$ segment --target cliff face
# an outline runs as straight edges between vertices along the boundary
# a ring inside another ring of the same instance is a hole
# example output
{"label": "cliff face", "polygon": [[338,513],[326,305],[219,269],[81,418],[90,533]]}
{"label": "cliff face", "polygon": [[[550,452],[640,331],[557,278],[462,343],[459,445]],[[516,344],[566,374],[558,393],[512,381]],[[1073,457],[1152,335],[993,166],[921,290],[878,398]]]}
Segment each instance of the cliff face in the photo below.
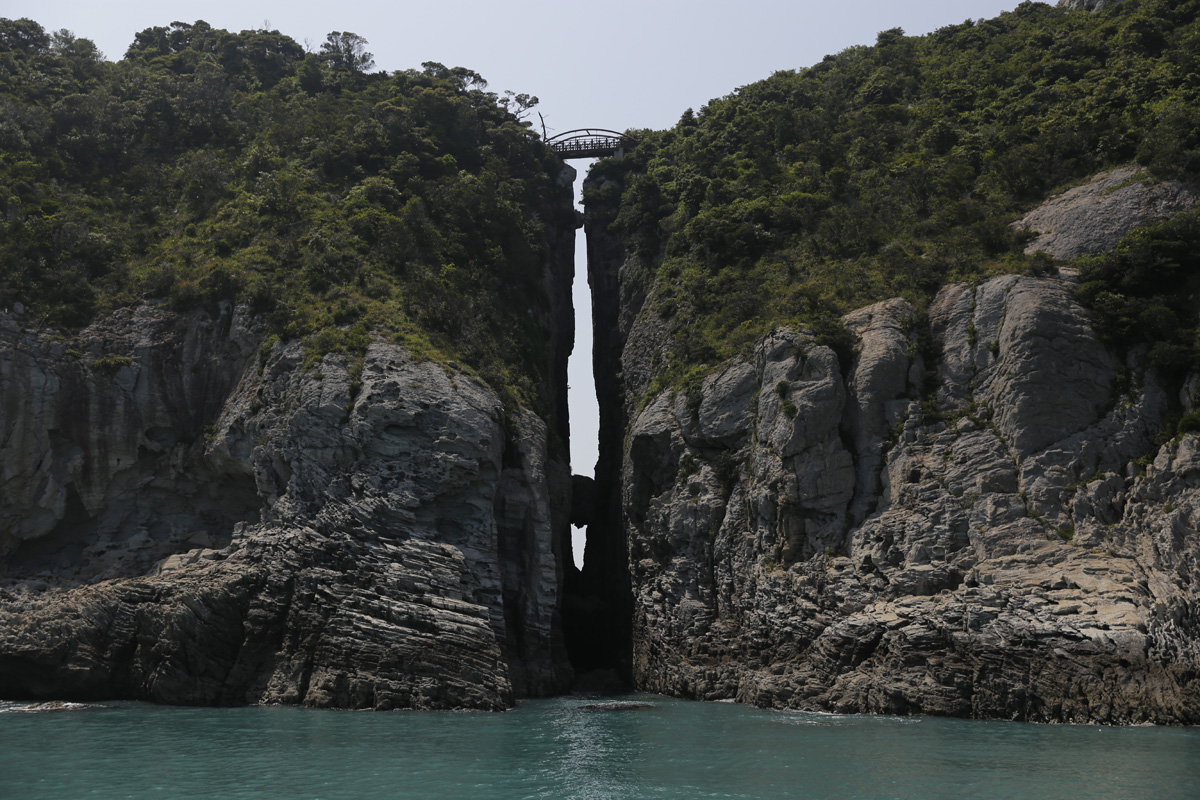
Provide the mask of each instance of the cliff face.
{"label": "cliff face", "polygon": [[[628,425],[619,488],[634,604],[633,677],[639,688],[704,699],[735,699],[763,706],[1058,721],[1194,723],[1200,720],[1200,440],[1192,434],[1153,448],[1170,403],[1161,382],[1136,349],[1124,363],[1101,343],[1073,295],[1074,277],[1006,277],[942,288],[923,322],[905,300],[889,300],[849,314],[843,321],[859,338],[857,358],[848,365],[802,330],[779,329],[705,379],[699,391],[646,394],[657,353],[670,347],[662,322],[645,308],[624,336],[622,364]],[[632,258],[608,269],[633,272]]]}
{"label": "cliff face", "polygon": [[[302,343],[279,344],[243,306],[181,314],[148,304],[118,312],[72,337],[26,328],[22,317],[0,314],[0,486],[0,689],[7,698],[128,698],[187,704],[296,703],[319,707],[503,709],[518,696],[561,692],[571,680],[559,614],[570,510],[570,471],[554,431],[565,432],[565,364],[571,346],[570,305],[574,217],[550,233],[545,275],[547,350],[552,385],[540,388],[552,407],[545,419],[523,408],[505,408],[496,392],[455,364],[416,360],[400,345],[377,340],[357,359],[332,353],[307,369]],[[571,176],[564,173],[559,200],[569,209]]]}
{"label": "cliff face", "polygon": [[1058,259],[1069,259],[1111,250],[1132,228],[1160,221],[1195,205],[1200,196],[1194,187],[1177,180],[1150,181],[1144,171],[1134,167],[1124,167],[1107,172],[1044,203],[1015,223],[1015,227],[1032,231],[1038,235],[1026,247],[1026,253],[1043,251]]}
{"label": "cliff face", "polygon": [[568,677],[556,612],[559,579],[555,535],[565,526],[566,466],[548,455],[548,427],[532,413],[520,413],[508,437],[504,411],[494,393],[477,380],[436,363],[415,363],[401,347],[377,342],[367,350],[359,378],[352,379],[341,356],[329,356],[313,371],[301,370],[302,348],[278,346],[257,360],[259,339],[238,311],[207,324],[142,307],[128,320],[113,320],[85,332],[80,341],[94,352],[130,352],[129,361],[109,376],[79,379],[88,369],[49,337],[11,331],[5,366],[6,401],[4,451],[9,581],[0,590],[0,676],[6,696],[130,697],[177,703],[289,702],[342,707],[506,707],[516,695],[561,690]]}
{"label": "cliff face", "polygon": [[9,572],[51,569],[71,577],[102,578],[118,575],[120,563],[131,558],[142,567],[188,544],[225,546],[235,523],[257,518],[253,480],[213,471],[208,463],[188,457],[198,448],[256,351],[259,333],[246,315],[225,304],[213,319],[201,312],[181,316],[146,307],[121,311],[96,325],[75,342],[22,329],[23,317],[0,315],[0,420],[3,502],[0,506],[0,557],[7,556]]}

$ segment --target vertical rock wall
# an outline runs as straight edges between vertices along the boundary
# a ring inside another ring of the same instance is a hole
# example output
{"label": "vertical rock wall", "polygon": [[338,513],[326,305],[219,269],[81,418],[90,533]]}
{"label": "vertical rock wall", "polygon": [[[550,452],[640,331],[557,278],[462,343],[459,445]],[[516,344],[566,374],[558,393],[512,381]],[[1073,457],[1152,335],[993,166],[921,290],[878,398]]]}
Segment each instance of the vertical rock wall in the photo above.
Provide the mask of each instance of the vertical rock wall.
{"label": "vertical rock wall", "polygon": [[228,544],[235,523],[258,518],[258,504],[252,481],[240,474],[216,474],[194,458],[256,349],[260,335],[245,312],[225,304],[214,318],[202,312],[179,316],[148,306],[120,311],[74,341],[25,329],[21,317],[0,315],[0,493],[0,568],[15,574],[47,572],[47,577],[87,580],[120,575],[126,564],[142,567],[183,548]]}
{"label": "vertical rock wall", "polygon": [[558,185],[559,217],[548,224],[546,351],[545,419],[523,408],[505,408],[493,390],[455,365],[416,361],[400,346],[377,340],[362,356],[361,367],[334,353],[308,370],[300,343],[267,345],[260,325],[241,308],[181,315],[148,305],[118,313],[71,338],[22,328],[22,320],[0,316],[0,464],[0,694],[28,698],[130,698],[182,704],[297,703],[318,707],[503,709],[520,696],[562,692],[572,680],[560,618],[571,489],[566,442],[566,361],[574,334],[570,302],[575,222],[568,170]]}
{"label": "vertical rock wall", "polygon": [[[624,428],[619,499],[633,601],[632,664],[636,687],[699,699],[735,699],[764,706],[892,713],[928,713],[1044,721],[1200,723],[1200,484],[1193,480],[1196,435],[1153,446],[1171,405],[1156,374],[1142,368],[1137,350],[1123,363],[1099,341],[1066,276],[1061,278],[999,277],[977,285],[947,285],[931,305],[926,324],[903,299],[889,300],[849,314],[843,322],[860,340],[855,364],[845,373],[836,356],[801,330],[779,329],[705,379],[699,393],[646,393],[671,346],[665,323],[640,302],[609,312],[622,321],[611,343],[623,381]],[[629,271],[626,252],[611,243],[604,262]]]}

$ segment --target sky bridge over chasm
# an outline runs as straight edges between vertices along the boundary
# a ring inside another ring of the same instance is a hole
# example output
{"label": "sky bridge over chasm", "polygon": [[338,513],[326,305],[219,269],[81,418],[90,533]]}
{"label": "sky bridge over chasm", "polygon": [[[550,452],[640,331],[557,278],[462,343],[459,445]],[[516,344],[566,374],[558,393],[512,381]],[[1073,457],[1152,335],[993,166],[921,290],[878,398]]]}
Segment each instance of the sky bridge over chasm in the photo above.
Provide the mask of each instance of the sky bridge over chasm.
{"label": "sky bridge over chasm", "polygon": [[635,138],[616,131],[596,128],[585,128],[567,131],[545,139],[562,160],[587,158],[620,157],[627,150],[634,148],[639,143]]}

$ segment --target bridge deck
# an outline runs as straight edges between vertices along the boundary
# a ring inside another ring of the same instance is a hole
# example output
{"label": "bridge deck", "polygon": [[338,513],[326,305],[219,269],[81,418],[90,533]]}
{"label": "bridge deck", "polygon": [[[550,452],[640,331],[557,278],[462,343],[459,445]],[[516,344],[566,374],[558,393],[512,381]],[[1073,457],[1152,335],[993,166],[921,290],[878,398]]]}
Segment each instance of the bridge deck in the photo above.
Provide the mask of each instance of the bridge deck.
{"label": "bridge deck", "polygon": [[611,157],[624,149],[624,144],[620,139],[612,138],[593,138],[550,143],[554,150],[563,159],[570,159],[604,157]]}
{"label": "bridge deck", "polygon": [[617,132],[598,129],[577,129],[546,140],[562,160],[589,158],[599,158],[623,155],[624,151],[636,146],[636,139]]}

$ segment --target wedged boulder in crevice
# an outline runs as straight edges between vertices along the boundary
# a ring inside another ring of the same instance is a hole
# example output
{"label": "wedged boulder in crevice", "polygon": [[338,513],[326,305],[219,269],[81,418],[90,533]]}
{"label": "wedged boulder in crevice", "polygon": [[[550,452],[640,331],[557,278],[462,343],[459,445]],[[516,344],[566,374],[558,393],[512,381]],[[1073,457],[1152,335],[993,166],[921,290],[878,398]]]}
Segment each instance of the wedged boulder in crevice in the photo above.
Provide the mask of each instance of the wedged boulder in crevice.
{"label": "wedged boulder in crevice", "polygon": [[596,483],[594,479],[586,476],[578,475],[571,475],[571,502],[570,523],[576,527],[586,527],[594,522],[596,515]]}

